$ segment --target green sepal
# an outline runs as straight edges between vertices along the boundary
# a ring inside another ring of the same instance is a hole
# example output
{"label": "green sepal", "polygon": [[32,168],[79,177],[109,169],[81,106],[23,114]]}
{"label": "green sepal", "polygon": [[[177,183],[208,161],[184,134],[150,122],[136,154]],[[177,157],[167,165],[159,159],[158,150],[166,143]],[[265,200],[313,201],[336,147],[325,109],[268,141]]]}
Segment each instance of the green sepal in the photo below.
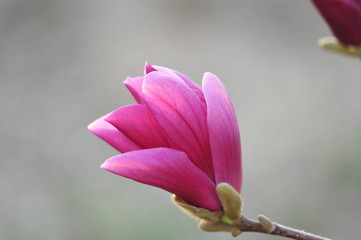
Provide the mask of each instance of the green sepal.
{"label": "green sepal", "polygon": [[221,217],[221,222],[227,223],[227,224],[231,225],[235,225],[235,221],[234,221],[231,219],[225,214]]}

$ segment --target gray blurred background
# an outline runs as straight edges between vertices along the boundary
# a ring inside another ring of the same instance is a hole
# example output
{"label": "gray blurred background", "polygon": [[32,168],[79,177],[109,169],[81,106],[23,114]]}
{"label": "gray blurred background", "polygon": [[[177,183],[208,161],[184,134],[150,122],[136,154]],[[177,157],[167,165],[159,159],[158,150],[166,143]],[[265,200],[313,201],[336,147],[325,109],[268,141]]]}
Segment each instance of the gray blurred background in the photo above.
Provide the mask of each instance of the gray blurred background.
{"label": "gray blurred background", "polygon": [[[179,240],[218,240],[233,239],[229,234],[200,232],[196,227],[197,222],[179,211],[171,202],[169,193],[122,178],[100,169],[99,165],[117,152],[87,131],[86,126],[98,117],[120,106],[135,102],[122,84],[125,77],[142,75],[144,61],[169,67],[184,73],[200,84],[203,72],[210,71],[219,76],[228,89],[236,109],[242,137],[244,176],[242,195],[245,201],[244,214],[253,218],[262,213],[280,223],[336,239],[359,239],[361,235],[361,114],[360,110],[361,90],[361,61],[326,52],[317,47],[317,38],[331,34],[309,1],[285,0],[132,0],[76,1],[16,0],[0,0],[0,107],[1,113],[0,136],[1,143],[0,182],[0,240],[62,240],[66,239],[109,240]],[[239,239],[282,239],[275,237],[244,233]]]}

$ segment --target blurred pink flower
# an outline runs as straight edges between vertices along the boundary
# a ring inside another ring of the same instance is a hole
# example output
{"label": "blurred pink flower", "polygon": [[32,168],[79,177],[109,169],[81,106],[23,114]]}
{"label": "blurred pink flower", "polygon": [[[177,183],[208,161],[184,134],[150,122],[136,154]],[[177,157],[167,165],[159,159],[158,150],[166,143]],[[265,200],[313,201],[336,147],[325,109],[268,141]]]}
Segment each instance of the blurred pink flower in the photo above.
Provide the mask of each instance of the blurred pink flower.
{"label": "blurred pink flower", "polygon": [[128,78],[124,82],[138,104],[124,106],[100,118],[88,126],[89,130],[119,151],[123,153],[107,160],[102,164],[101,168],[130,179],[167,190],[191,205],[214,211],[222,209],[215,190],[217,184],[223,182],[229,183],[239,192],[241,188],[241,152],[239,131],[234,109],[224,86],[216,76],[210,73],[205,73],[203,78],[202,89],[185,75],[167,68],[158,66],[152,66],[146,63],[145,68],[145,76]]}
{"label": "blurred pink flower", "polygon": [[320,13],[328,24],[334,35],[338,40],[342,44],[348,46],[356,46],[361,45],[361,0],[312,0],[314,4],[317,8]]}

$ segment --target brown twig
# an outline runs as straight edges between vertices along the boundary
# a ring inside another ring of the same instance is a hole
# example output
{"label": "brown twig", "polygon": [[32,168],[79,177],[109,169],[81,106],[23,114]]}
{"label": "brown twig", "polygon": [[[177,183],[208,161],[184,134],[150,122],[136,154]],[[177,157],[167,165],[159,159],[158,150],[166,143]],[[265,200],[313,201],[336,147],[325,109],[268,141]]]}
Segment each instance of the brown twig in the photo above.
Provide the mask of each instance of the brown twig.
{"label": "brown twig", "polygon": [[299,230],[288,227],[277,223],[271,222],[268,218],[261,216],[259,218],[260,222],[255,221],[242,216],[240,222],[237,226],[240,230],[240,232],[235,232],[232,236],[236,236],[243,232],[255,232],[273,235],[276,235],[288,238],[299,240],[332,240],[327,238],[319,236]]}

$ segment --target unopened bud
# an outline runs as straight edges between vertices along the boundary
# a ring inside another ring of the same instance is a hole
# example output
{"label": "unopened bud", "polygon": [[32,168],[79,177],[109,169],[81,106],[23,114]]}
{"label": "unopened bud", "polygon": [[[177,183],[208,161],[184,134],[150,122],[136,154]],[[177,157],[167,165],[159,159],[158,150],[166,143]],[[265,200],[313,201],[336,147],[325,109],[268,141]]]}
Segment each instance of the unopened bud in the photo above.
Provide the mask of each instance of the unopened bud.
{"label": "unopened bud", "polygon": [[262,227],[269,233],[272,233],[275,229],[276,226],[270,219],[263,215],[259,215],[258,218],[259,223],[263,226]]}

